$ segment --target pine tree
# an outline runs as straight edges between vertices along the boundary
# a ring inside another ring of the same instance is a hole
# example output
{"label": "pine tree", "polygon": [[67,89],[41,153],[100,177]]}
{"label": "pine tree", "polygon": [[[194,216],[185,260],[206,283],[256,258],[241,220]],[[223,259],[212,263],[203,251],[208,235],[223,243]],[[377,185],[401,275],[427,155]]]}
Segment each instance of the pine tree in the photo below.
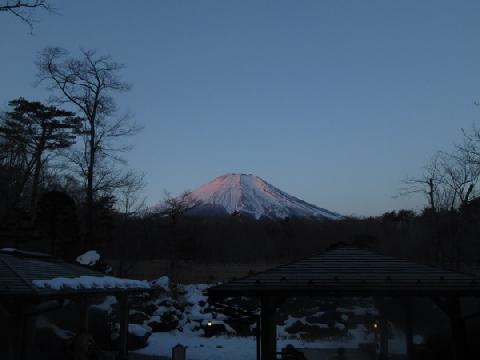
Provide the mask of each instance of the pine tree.
{"label": "pine tree", "polygon": [[9,106],[14,109],[4,114],[0,127],[0,138],[3,138],[2,147],[4,157],[10,154],[10,159],[14,157],[15,161],[10,161],[8,165],[22,168],[23,176],[16,180],[14,203],[15,206],[25,191],[27,183],[31,181],[30,206],[35,207],[41,175],[49,156],[59,149],[67,148],[74,144],[77,132],[80,126],[80,119],[72,112],[45,105],[40,102],[33,102],[20,98],[9,102]]}

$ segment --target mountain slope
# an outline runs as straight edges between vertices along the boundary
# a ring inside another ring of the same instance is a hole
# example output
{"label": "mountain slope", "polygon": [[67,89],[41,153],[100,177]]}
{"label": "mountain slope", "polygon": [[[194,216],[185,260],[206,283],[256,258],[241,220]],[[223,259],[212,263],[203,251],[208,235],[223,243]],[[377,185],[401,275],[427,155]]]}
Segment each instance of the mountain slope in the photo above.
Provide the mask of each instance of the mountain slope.
{"label": "mountain slope", "polygon": [[[216,209],[217,213],[221,208],[227,213],[231,214],[236,212],[257,218],[264,217],[276,218],[297,217],[310,217],[334,219],[342,219],[341,215],[308,203],[284,192],[265,181],[257,176],[249,174],[227,174],[218,177],[191,192],[190,196],[193,200],[202,202],[201,210]],[[202,213],[198,209],[194,212]]]}

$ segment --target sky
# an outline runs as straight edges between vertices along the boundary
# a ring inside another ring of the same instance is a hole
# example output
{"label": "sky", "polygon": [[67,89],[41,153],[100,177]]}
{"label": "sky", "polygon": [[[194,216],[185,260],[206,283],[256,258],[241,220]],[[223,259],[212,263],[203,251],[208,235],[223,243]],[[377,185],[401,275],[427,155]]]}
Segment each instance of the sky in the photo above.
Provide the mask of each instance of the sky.
{"label": "sky", "polygon": [[461,130],[479,122],[480,110],[473,102],[480,99],[480,1],[316,1],[250,0],[134,1],[56,0],[57,14],[39,14],[32,35],[26,25],[9,15],[0,14],[0,107],[4,109],[10,100],[20,96],[37,100],[47,100],[48,93],[43,86],[33,87],[36,71],[34,62],[39,50],[47,46],[61,46],[75,55],[81,49],[94,49],[126,65],[121,77],[133,85],[131,91],[116,98],[120,108],[135,114],[135,119],[146,128],[129,142],[136,146],[126,157],[132,168],[145,172],[148,185],[145,191],[148,205],[161,201],[165,189],[174,194],[194,189],[217,176],[232,172],[256,174],[286,192],[317,205],[345,215],[370,216],[401,208],[421,209],[425,201],[419,196],[397,198],[404,177],[420,174],[422,167],[437,150],[450,150],[461,138]]}

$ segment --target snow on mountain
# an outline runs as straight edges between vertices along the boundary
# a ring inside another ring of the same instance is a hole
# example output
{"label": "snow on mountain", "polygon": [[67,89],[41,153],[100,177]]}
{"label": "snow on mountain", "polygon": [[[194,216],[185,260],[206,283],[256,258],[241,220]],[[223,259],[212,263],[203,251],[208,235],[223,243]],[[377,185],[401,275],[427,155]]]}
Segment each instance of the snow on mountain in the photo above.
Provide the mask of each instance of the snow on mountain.
{"label": "snow on mountain", "polygon": [[192,200],[200,201],[202,206],[194,211],[201,214],[201,210],[210,210],[214,209],[218,213],[220,208],[229,214],[237,212],[245,215],[252,216],[258,219],[261,217],[280,218],[293,217],[311,217],[333,219],[337,220],[342,218],[341,215],[308,203],[286,193],[275,187],[259,177],[251,174],[228,174],[218,177],[191,192],[190,196]]}

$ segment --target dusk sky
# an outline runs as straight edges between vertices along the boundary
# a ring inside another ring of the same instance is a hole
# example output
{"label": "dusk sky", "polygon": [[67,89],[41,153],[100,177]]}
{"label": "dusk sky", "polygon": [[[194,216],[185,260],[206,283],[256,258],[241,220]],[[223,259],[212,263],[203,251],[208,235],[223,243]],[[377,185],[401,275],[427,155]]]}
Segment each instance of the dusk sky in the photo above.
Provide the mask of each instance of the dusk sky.
{"label": "dusk sky", "polygon": [[480,108],[473,103],[480,98],[480,1],[474,1],[202,1],[58,1],[59,15],[40,14],[32,36],[27,26],[12,16],[1,16],[0,108],[5,109],[9,100],[22,96],[29,99],[46,100],[49,95],[42,86],[34,88],[36,54],[46,46],[61,46],[77,55],[80,47],[95,49],[126,65],[122,77],[133,85],[132,91],[117,98],[119,108],[132,112],[145,129],[131,141],[136,146],[127,156],[130,166],[146,173],[148,205],[161,201],[164,188],[174,194],[197,187],[217,176],[230,172],[253,173],[292,195],[341,214],[378,215],[388,210],[404,208],[420,209],[424,201],[419,197],[395,198],[407,174],[414,176],[437,150],[450,150],[461,138],[461,128],[469,128],[480,120]]}

